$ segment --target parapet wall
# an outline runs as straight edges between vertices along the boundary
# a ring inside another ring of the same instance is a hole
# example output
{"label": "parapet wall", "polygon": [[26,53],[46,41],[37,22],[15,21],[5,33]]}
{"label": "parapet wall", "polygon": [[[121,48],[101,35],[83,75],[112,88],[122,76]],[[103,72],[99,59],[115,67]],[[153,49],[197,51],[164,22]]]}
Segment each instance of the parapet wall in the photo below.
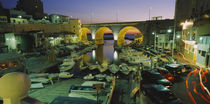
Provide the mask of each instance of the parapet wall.
{"label": "parapet wall", "polygon": [[42,31],[44,33],[74,33],[72,27],[71,29],[71,25],[69,24],[20,24],[16,25],[6,25],[0,26],[0,33],[7,33],[11,32],[16,33],[22,33],[29,32]]}

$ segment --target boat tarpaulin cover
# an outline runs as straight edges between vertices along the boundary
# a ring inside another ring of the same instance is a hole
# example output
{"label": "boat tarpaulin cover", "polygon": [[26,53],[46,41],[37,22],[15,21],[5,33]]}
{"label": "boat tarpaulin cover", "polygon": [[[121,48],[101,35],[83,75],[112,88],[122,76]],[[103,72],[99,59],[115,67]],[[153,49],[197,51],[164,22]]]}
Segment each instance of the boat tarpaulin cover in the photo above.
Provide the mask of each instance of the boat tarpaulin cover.
{"label": "boat tarpaulin cover", "polygon": [[50,104],[97,104],[97,101],[84,98],[69,97],[65,97],[59,96],[60,97],[56,97]]}

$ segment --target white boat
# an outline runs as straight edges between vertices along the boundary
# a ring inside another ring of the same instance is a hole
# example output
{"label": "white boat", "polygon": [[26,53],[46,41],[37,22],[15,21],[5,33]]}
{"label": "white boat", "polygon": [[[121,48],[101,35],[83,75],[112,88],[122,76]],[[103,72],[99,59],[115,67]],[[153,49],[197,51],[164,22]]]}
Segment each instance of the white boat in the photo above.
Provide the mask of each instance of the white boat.
{"label": "white boat", "polygon": [[60,65],[59,68],[61,72],[67,71],[71,69],[72,69],[75,64],[75,62],[71,59],[64,59],[63,64]]}
{"label": "white boat", "polygon": [[127,64],[123,63],[119,66],[120,68],[120,70],[123,74],[128,75],[130,71],[127,66]]}
{"label": "white boat", "polygon": [[37,78],[44,77],[48,77],[50,75],[47,73],[41,73],[37,74],[29,74],[29,78]]}
{"label": "white boat", "polygon": [[63,72],[59,73],[59,78],[70,78],[74,76],[74,74],[70,74],[69,72]]}
{"label": "white boat", "polygon": [[98,74],[94,76],[96,77],[95,78],[100,81],[101,80],[105,80],[105,79],[107,75],[105,74]]}
{"label": "white boat", "polygon": [[113,74],[117,73],[120,69],[116,64],[111,64],[109,67],[110,72],[114,73]]}
{"label": "white boat", "polygon": [[49,79],[45,78],[31,78],[31,82],[34,83],[41,83],[45,84],[49,83]]}
{"label": "white boat", "polygon": [[90,74],[86,76],[82,79],[89,80],[90,80],[94,79],[94,75],[93,77],[92,74]]}
{"label": "white boat", "polygon": [[41,83],[32,83],[30,88],[33,89],[44,88],[43,84]]}

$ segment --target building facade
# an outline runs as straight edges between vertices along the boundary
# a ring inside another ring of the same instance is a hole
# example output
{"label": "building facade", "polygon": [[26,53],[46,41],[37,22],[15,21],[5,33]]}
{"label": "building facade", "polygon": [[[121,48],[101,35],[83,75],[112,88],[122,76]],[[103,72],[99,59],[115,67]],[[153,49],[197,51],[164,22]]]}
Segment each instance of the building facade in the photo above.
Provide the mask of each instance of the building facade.
{"label": "building facade", "polygon": [[210,17],[209,19],[199,20],[195,23],[195,24],[197,28],[197,41],[196,39],[198,53],[197,54],[197,58],[196,63],[197,65],[210,68],[210,28],[209,30],[210,26]]}
{"label": "building facade", "polygon": [[179,24],[186,21],[186,19],[191,19],[198,18],[202,17],[202,15],[209,12],[210,10],[210,0],[176,0],[175,15],[175,20],[177,25],[181,25]]}
{"label": "building facade", "polygon": [[49,16],[51,23],[56,24],[68,24],[69,22],[69,17],[67,16],[56,14],[53,14],[49,15]]}
{"label": "building facade", "polygon": [[[179,48],[180,46],[180,51],[184,56],[185,58],[191,62],[196,64],[202,67],[209,67],[209,44],[210,46],[209,39],[209,30],[210,24],[209,20],[210,20],[209,16],[210,12],[210,0],[176,0],[175,17],[175,21],[177,29],[177,31],[181,31],[181,38],[179,44],[180,42]],[[179,27],[181,26],[182,28]]]}
{"label": "building facade", "polygon": [[41,0],[19,0],[17,3],[16,7],[18,10],[22,10],[26,12],[28,14],[32,15],[34,19],[41,19],[45,16],[43,8],[43,4]]}

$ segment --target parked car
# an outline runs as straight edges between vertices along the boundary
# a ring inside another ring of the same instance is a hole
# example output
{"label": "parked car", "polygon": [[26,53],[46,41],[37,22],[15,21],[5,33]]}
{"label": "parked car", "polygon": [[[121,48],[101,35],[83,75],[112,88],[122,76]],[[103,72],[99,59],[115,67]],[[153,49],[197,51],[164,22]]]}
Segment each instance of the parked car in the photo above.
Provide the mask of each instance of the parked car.
{"label": "parked car", "polygon": [[144,84],[143,86],[142,84],[141,90],[143,94],[147,96],[154,102],[158,104],[182,104],[181,100],[174,95],[169,89],[163,86],[154,84]]}
{"label": "parked car", "polygon": [[188,73],[194,70],[196,68],[190,65],[184,64],[183,67],[185,68],[185,72]]}
{"label": "parked car", "polygon": [[150,83],[154,84],[158,84],[166,86],[168,89],[171,85],[172,87],[172,83],[163,77],[160,73],[155,70],[143,70],[142,72],[141,70],[141,75],[143,80],[142,81],[143,84],[149,84]]}
{"label": "parked car", "polygon": [[163,76],[164,76],[167,80],[172,81],[174,80],[174,76],[167,70],[165,68],[159,67],[154,68]]}
{"label": "parked car", "polygon": [[180,75],[183,73],[187,72],[186,71],[183,66],[184,65],[178,64],[169,64],[165,65],[165,67],[169,72],[175,76]]}

